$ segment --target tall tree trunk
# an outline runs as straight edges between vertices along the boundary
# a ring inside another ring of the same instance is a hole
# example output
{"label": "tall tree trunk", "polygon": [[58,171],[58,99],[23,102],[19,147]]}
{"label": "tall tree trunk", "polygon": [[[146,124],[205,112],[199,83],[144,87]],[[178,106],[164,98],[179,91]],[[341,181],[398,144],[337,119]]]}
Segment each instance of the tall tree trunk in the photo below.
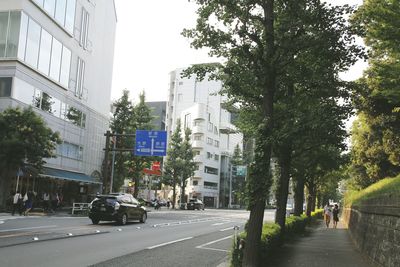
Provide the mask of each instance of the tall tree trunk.
{"label": "tall tree trunk", "polygon": [[304,178],[302,175],[300,175],[296,177],[294,191],[294,201],[295,199],[294,214],[295,216],[299,216],[303,213],[304,197],[304,187],[305,183]]}
{"label": "tall tree trunk", "polygon": [[259,251],[265,206],[265,202],[270,186],[270,164],[272,148],[271,140],[267,140],[272,135],[274,127],[273,106],[276,87],[276,74],[274,58],[275,58],[274,20],[274,0],[266,0],[263,7],[264,17],[264,38],[266,42],[264,49],[263,55],[265,59],[265,71],[259,79],[264,79],[265,85],[263,96],[263,102],[262,107],[264,120],[257,137],[256,144],[255,163],[253,164],[254,170],[251,171],[248,184],[250,216],[249,218],[246,241],[243,256],[243,260],[242,265],[248,267],[257,267],[260,262]]}
{"label": "tall tree trunk", "polygon": [[137,198],[139,191],[139,182],[140,178],[138,174],[136,176],[135,174],[134,183],[134,197]]}
{"label": "tall tree trunk", "polygon": [[13,177],[12,172],[8,172],[4,171],[0,173],[0,211],[6,209],[6,205],[7,199],[10,195],[11,185],[11,177]]}
{"label": "tall tree trunk", "polygon": [[277,183],[276,197],[277,203],[277,207],[275,217],[275,223],[281,226],[281,230],[284,234],[285,229],[286,211],[287,201],[289,186],[290,175],[291,157],[291,147],[290,145],[283,148],[282,149],[278,159],[280,171],[280,174]]}
{"label": "tall tree trunk", "polygon": [[[173,183],[173,196],[172,205],[172,209],[175,209],[176,197],[176,183]],[[174,179],[175,181],[175,178]]]}
{"label": "tall tree trunk", "polygon": [[182,178],[182,184],[181,188],[182,190],[180,200],[181,203],[184,203],[185,201],[185,185],[186,183],[184,178]]}

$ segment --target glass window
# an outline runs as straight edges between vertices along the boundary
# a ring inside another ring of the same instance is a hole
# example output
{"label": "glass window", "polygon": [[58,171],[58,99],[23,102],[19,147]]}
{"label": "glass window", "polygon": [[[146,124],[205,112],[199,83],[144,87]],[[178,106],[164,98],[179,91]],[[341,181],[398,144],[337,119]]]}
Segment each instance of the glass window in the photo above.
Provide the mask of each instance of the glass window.
{"label": "glass window", "polygon": [[57,3],[55,13],[55,18],[63,27],[65,23],[66,5],[66,0],[57,0]]}
{"label": "glass window", "polygon": [[60,117],[65,120],[67,120],[66,113],[67,115],[68,107],[69,107],[68,104],[62,102],[61,105]]}
{"label": "glass window", "polygon": [[87,47],[88,32],[89,24],[89,14],[83,7],[82,9],[81,26],[80,44],[85,48]]}
{"label": "glass window", "polygon": [[78,63],[77,70],[77,78],[75,91],[75,95],[81,98],[83,93],[84,76],[85,70],[85,62],[80,58],[78,58],[78,60],[77,65]]}
{"label": "glass window", "polygon": [[1,77],[0,80],[0,97],[9,97],[11,96],[12,78],[10,77]]}
{"label": "glass window", "polygon": [[43,92],[42,95],[41,108],[42,110],[47,112],[52,113],[52,106],[54,103],[54,102],[53,98],[49,95],[47,93]]}
{"label": "glass window", "polygon": [[51,108],[51,112],[54,116],[59,117],[60,117],[61,111],[61,101],[56,98],[52,97]]}
{"label": "glass window", "polygon": [[13,93],[13,98],[14,98],[26,104],[31,105],[33,104],[33,100],[34,96],[35,88],[31,85],[22,80],[15,78],[15,83]]}
{"label": "glass window", "polygon": [[50,60],[51,54],[52,41],[52,37],[48,32],[43,29],[42,30],[40,45],[40,50],[38,66],[39,71],[43,72],[44,74],[49,75]]}
{"label": "glass window", "polygon": [[33,106],[37,108],[41,108],[42,93],[40,89],[35,88],[34,96],[33,101]]}
{"label": "glass window", "polygon": [[86,124],[86,114],[84,113],[82,113],[81,127],[84,128],[85,128]]}
{"label": "glass window", "polygon": [[69,78],[70,74],[70,69],[71,55],[71,51],[67,48],[64,45],[62,55],[61,71],[60,74],[60,83],[66,87],[68,87]]}
{"label": "glass window", "polygon": [[56,0],[44,0],[44,9],[53,17],[54,17],[55,9]]}
{"label": "glass window", "polygon": [[83,113],[79,110],[71,106],[69,106],[66,116],[67,120],[72,123],[78,126],[81,126],[82,114]]}
{"label": "glass window", "polygon": [[62,45],[57,39],[53,38],[53,42],[51,56],[50,73],[50,77],[57,81],[59,81],[60,72],[60,68],[62,51]]}
{"label": "glass window", "polygon": [[74,28],[75,12],[76,0],[67,0],[66,13],[65,21],[65,25],[66,29],[72,33],[73,33]]}
{"label": "glass window", "polygon": [[40,36],[41,32],[41,27],[34,20],[30,19],[29,18],[28,31],[26,49],[25,62],[36,68],[37,68],[38,57],[39,51]]}
{"label": "glass window", "polygon": [[190,128],[191,126],[191,122],[190,124],[191,120],[191,114],[189,113],[190,114],[186,114],[184,118],[184,128]]}
{"label": "glass window", "polygon": [[198,184],[198,180],[193,180],[193,186],[197,186]]}
{"label": "glass window", "polygon": [[9,31],[7,41],[6,56],[9,57],[15,57],[17,56],[18,42],[20,25],[21,17],[21,12],[19,12],[13,11],[15,12],[10,12],[10,16]]}
{"label": "glass window", "polygon": [[8,22],[9,12],[0,12],[0,57],[4,57],[5,56],[6,42],[8,26]]}
{"label": "glass window", "polygon": [[23,13],[22,12],[21,19],[21,26],[19,34],[18,54],[18,58],[22,60],[26,59],[25,58],[25,52],[27,35],[28,23],[28,17]]}

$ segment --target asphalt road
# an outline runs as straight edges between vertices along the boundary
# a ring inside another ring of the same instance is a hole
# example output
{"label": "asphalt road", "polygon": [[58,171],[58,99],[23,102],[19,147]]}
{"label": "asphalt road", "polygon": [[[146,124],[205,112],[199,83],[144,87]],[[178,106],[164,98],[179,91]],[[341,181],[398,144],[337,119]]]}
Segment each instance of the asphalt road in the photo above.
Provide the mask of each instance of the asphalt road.
{"label": "asphalt road", "polygon": [[[249,215],[248,211],[228,210],[181,211],[164,210],[157,211],[152,210],[148,215],[147,223],[132,222],[124,226],[117,226],[113,223],[104,222],[93,226],[88,218],[82,217],[32,216],[28,217],[12,216],[0,216],[0,266],[12,267],[35,266],[216,266],[225,260],[232,245],[234,232],[233,227],[238,225],[241,230]],[[274,210],[266,210],[264,220],[273,221]]]}

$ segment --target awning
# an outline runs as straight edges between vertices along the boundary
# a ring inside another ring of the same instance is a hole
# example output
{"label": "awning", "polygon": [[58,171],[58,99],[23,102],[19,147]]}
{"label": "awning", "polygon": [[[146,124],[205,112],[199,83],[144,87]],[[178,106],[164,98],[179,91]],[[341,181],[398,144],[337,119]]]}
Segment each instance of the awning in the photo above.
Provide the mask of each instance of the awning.
{"label": "awning", "polygon": [[82,173],[75,172],[58,169],[43,167],[41,172],[39,176],[52,178],[68,180],[81,182],[98,184],[102,184],[102,182],[98,181],[98,178],[93,177],[86,175]]}

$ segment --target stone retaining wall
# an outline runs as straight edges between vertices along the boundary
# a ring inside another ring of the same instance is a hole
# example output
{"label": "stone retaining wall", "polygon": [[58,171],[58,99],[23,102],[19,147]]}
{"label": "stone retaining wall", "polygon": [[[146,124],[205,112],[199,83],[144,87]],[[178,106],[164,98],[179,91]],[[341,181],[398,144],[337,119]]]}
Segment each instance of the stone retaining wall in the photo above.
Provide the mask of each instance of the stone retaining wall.
{"label": "stone retaining wall", "polygon": [[342,216],[349,229],[352,238],[355,244],[361,252],[367,256],[375,263],[381,266],[394,267],[400,266],[400,197],[396,196],[387,196],[383,199],[374,199],[365,201],[360,205],[345,209]]}

